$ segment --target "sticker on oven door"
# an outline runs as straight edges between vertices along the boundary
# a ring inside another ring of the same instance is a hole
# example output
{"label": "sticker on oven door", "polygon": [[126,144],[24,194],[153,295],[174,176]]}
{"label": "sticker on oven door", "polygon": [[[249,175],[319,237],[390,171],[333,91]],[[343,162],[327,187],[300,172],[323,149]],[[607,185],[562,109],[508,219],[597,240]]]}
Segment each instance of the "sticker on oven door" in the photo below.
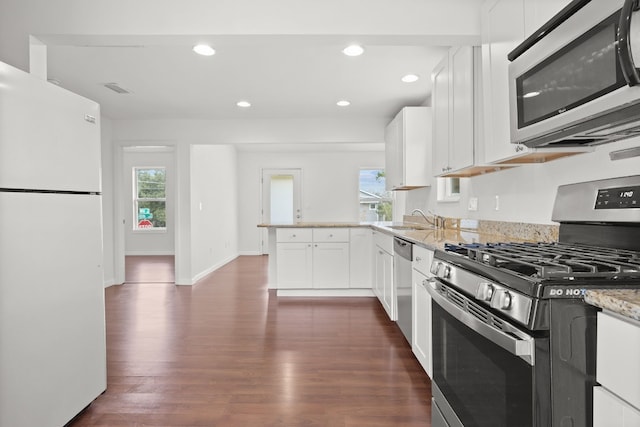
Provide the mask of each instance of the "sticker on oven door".
{"label": "sticker on oven door", "polygon": [[580,298],[584,297],[586,290],[582,288],[560,287],[546,287],[543,294],[543,298]]}

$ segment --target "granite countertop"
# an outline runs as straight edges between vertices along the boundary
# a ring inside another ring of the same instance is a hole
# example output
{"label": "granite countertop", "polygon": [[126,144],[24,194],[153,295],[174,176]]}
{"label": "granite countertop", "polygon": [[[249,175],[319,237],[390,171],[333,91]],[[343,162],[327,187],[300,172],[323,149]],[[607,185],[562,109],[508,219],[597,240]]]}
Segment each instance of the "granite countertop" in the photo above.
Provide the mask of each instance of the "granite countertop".
{"label": "granite countertop", "polygon": [[605,289],[603,290],[588,290],[585,295],[585,301],[590,304],[640,322],[640,289],[626,289],[622,290],[616,289]]}
{"label": "granite countertop", "polygon": [[[426,224],[388,221],[386,222],[304,222],[291,224],[259,224],[258,227],[269,228],[314,228],[367,227],[388,234],[402,238],[420,246],[433,250],[438,249],[444,249],[445,243],[481,243],[505,241],[515,242],[532,241],[521,237],[508,237],[491,233],[483,232],[476,228],[449,227],[437,229]],[[417,228],[401,229],[395,228],[409,225]]]}
{"label": "granite countertop", "polygon": [[365,227],[371,227],[372,224],[378,224],[373,222],[300,222],[298,223],[266,224],[258,224],[257,227],[266,228],[342,228]]}

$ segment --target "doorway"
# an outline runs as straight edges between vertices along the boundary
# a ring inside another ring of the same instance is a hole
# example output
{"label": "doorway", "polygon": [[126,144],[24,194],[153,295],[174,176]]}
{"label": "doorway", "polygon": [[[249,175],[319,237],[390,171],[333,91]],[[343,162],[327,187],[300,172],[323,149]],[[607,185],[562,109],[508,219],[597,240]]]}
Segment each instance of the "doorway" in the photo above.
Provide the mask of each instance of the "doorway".
{"label": "doorway", "polygon": [[[302,221],[301,201],[301,169],[262,169],[262,212],[261,219],[262,223],[273,224],[288,224],[297,223]],[[268,233],[267,229],[263,229],[261,242],[262,254],[268,254]]]}
{"label": "doorway", "polygon": [[[165,257],[162,263],[172,262],[171,271],[164,274],[161,281],[167,281],[169,276],[173,276],[172,282],[175,282],[177,256],[175,243],[177,231],[174,212],[175,206],[176,154],[173,146],[154,146],[150,145],[134,146],[122,144],[117,151],[114,168],[115,173],[114,186],[115,221],[114,238],[114,263],[115,283],[124,283],[132,279],[126,275],[131,273],[131,263],[152,265],[155,261],[151,262],[144,257]],[[161,279],[150,277],[150,282]]]}

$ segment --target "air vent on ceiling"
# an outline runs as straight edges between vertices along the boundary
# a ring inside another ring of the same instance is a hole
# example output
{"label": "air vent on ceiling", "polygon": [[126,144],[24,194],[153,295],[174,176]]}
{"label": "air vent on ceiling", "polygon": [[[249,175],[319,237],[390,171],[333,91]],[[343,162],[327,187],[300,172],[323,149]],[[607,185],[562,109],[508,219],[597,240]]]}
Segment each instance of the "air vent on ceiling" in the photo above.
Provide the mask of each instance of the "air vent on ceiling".
{"label": "air vent on ceiling", "polygon": [[119,94],[127,94],[131,93],[131,92],[119,86],[117,83],[111,82],[112,83],[108,83],[104,84],[105,87]]}

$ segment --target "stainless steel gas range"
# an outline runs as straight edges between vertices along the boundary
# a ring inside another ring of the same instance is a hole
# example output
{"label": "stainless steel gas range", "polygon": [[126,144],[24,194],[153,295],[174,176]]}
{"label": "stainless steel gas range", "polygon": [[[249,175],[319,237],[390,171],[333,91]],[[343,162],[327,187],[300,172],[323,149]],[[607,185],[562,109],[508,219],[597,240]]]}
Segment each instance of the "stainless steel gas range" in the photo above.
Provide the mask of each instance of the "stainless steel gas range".
{"label": "stainless steel gas range", "polygon": [[431,269],[434,276],[427,288],[432,297],[433,347],[433,391],[432,426],[543,427],[592,427],[593,387],[595,383],[596,308],[583,302],[586,289],[621,288],[640,288],[640,176],[636,176],[559,186],[552,218],[561,224],[559,243],[503,243],[448,245],[444,251],[436,251]]}

